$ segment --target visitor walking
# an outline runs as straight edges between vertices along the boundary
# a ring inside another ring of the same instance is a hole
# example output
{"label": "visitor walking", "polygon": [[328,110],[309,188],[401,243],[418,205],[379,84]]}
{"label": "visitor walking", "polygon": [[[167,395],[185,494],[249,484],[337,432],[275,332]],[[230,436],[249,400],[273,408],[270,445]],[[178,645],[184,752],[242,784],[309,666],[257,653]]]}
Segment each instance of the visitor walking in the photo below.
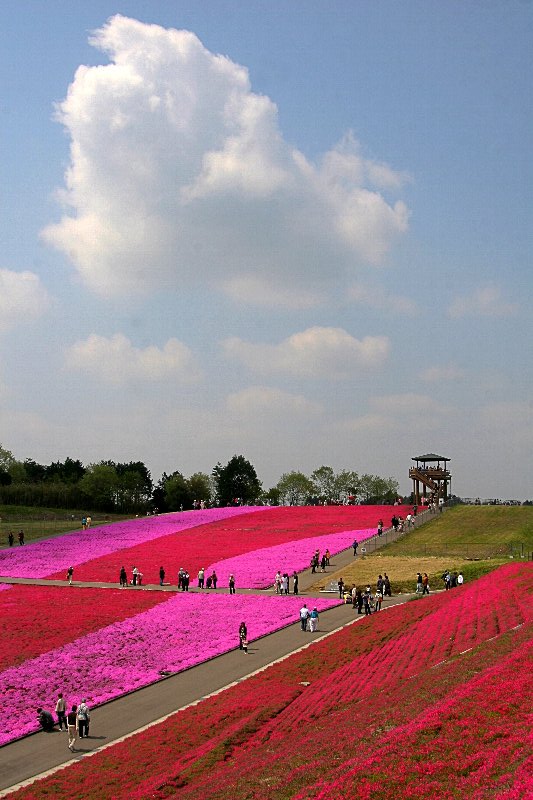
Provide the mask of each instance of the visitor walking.
{"label": "visitor walking", "polygon": [[126,588],[128,583],[127,574],[124,566],[122,566],[120,571],[119,580],[120,588]]}
{"label": "visitor walking", "polygon": [[248,629],[244,621],[240,623],[239,630],[239,649],[244,651],[247,655],[248,651],[247,630]]}
{"label": "visitor walking", "polygon": [[230,574],[229,579],[229,593],[231,594],[235,594],[235,579],[233,575],[234,574]]}
{"label": "visitor walking", "polygon": [[213,589],[215,589],[217,588],[217,584],[218,578],[216,574],[215,570],[213,570],[211,577]]}
{"label": "visitor walking", "polygon": [[358,588],[356,591],[357,607],[358,611],[358,615],[361,615],[362,613],[363,606],[364,602],[363,593],[361,588]]}
{"label": "visitor walking", "polygon": [[289,578],[288,573],[284,573],[282,577],[281,588],[281,593],[287,595],[288,595],[289,591]]}
{"label": "visitor walking", "polygon": [[344,581],[342,577],[340,577],[338,581],[338,584],[339,598],[341,601],[344,597]]}
{"label": "visitor walking", "polygon": [[59,729],[63,731],[63,725],[66,732],[67,728],[66,711],[66,704],[62,693],[59,692],[55,707],[55,711],[57,716]]}
{"label": "visitor walking", "polygon": [[416,593],[422,593],[422,576],[420,572],[417,573],[416,586]]}
{"label": "visitor walking", "polygon": [[307,630],[307,623],[310,613],[305,603],[304,604],[299,613],[302,632]]}
{"label": "visitor walking", "polygon": [[86,701],[84,698],[78,707],[77,713],[78,729],[79,738],[87,738],[89,734],[89,729],[90,715],[88,706],[86,705]]}
{"label": "visitor walking", "polygon": [[77,705],[74,704],[71,709],[71,710],[67,715],[68,746],[68,747],[72,752],[74,749],[74,745],[76,740],[77,728]]}
{"label": "visitor walking", "polygon": [[364,607],[365,615],[371,615],[372,611],[371,610],[371,605],[372,595],[370,586],[367,586],[363,596]]}
{"label": "visitor walking", "polygon": [[163,566],[161,566],[159,572],[160,584],[161,588],[164,584],[165,572]]}
{"label": "visitor walking", "polygon": [[14,543],[14,536],[12,531],[9,531],[8,537],[8,541],[9,547],[13,547]]}
{"label": "visitor walking", "polygon": [[278,570],[275,576],[275,588],[276,594],[280,594],[281,593],[281,589],[282,579],[281,572]]}
{"label": "visitor walking", "polygon": [[201,568],[198,573],[198,588],[203,589],[204,589],[205,572],[205,568]]}
{"label": "visitor walking", "polygon": [[294,595],[298,595],[299,591],[299,577],[296,571],[294,571],[293,574],[293,593]]}
{"label": "visitor walking", "polygon": [[382,536],[383,532],[383,521],[381,518],[378,522],[377,529],[377,534],[378,536]]}
{"label": "visitor walking", "polygon": [[24,545],[25,541],[24,532],[22,529],[19,531],[18,538],[19,544],[20,546]]}
{"label": "visitor walking", "polygon": [[354,540],[352,545],[353,549],[353,553],[354,557],[357,555],[358,541],[356,540]]}
{"label": "visitor walking", "polygon": [[384,573],[383,584],[383,595],[385,596],[392,597],[390,580],[387,574],[388,573]]}
{"label": "visitor walking", "polygon": [[73,566],[69,566],[69,567],[67,570],[67,578],[69,585],[72,585],[73,572],[74,570]]}
{"label": "visitor walking", "polygon": [[315,632],[317,629],[319,619],[319,615],[318,611],[316,607],[314,607],[309,616],[309,624],[310,632]]}
{"label": "visitor walking", "polygon": [[424,575],[422,579],[422,595],[427,594],[429,595],[429,579],[427,573],[424,573]]}

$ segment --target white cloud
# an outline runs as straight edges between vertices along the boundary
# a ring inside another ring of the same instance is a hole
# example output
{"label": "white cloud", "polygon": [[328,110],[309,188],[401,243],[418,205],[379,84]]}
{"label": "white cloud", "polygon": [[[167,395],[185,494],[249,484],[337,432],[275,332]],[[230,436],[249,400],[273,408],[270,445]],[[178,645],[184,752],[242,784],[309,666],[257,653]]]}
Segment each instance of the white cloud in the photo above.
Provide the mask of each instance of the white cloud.
{"label": "white cloud", "polygon": [[256,421],[259,419],[264,420],[265,415],[269,416],[286,415],[305,415],[306,420],[311,415],[316,415],[322,410],[319,404],[307,400],[303,395],[298,395],[274,388],[262,386],[252,386],[238,392],[230,394],[226,400],[227,410],[240,415],[252,416]]}
{"label": "white cloud", "polygon": [[184,344],[173,338],[169,339],[162,349],[152,346],[142,349],[134,347],[128,338],[121,334],[116,334],[109,339],[92,333],[86,340],[75,343],[66,352],[65,364],[68,368],[85,372],[95,377],[111,383],[120,384],[136,380],[152,382],[174,377],[186,382],[193,382],[199,378],[199,371],[195,364],[191,351]]}
{"label": "white cloud", "polygon": [[71,138],[71,163],[65,177],[64,217],[44,230],[44,239],[67,255],[87,285],[103,295],[150,290],[201,280],[226,289],[240,300],[262,301],[292,307],[307,307],[341,276],[353,275],[361,263],[379,263],[398,236],[407,229],[408,212],[402,201],[388,203],[378,189],[398,190],[406,177],[387,166],[361,157],[358,143],[349,135],[315,166],[283,139],[279,129],[276,105],[267,97],[253,94],[247,70],[225,57],[209,52],[193,33],[149,25],[117,15],[93,35],[91,43],[109,56],[110,64],[78,68],[65,100],[58,106],[58,116]]}
{"label": "white cloud", "polygon": [[390,347],[388,338],[381,336],[376,337],[368,336],[360,340],[353,337],[341,328],[313,327],[295,334],[276,345],[250,343],[236,337],[229,338],[223,342],[224,353],[230,358],[243,364],[252,370],[261,373],[285,373],[295,376],[323,379],[342,378],[349,377],[356,368],[378,366],[386,360]]}
{"label": "white cloud", "polygon": [[359,283],[354,285],[349,289],[348,296],[351,300],[368,307],[389,312],[411,316],[415,315],[418,309],[417,304],[409,298],[404,296],[388,294],[383,288]]}
{"label": "white cloud", "polygon": [[460,380],[465,376],[465,371],[451,363],[446,365],[435,365],[427,368],[420,373],[420,379],[426,382],[439,382]]}
{"label": "white cloud", "polygon": [[5,269],[0,269],[0,331],[9,329],[37,318],[48,308],[50,301],[49,295],[36,274],[28,271],[16,272]]}
{"label": "white cloud", "polygon": [[501,290],[498,287],[491,285],[476,289],[471,296],[458,297],[452,302],[448,309],[448,313],[450,317],[455,318],[470,316],[483,316],[496,317],[512,315],[518,310],[518,305],[507,302],[503,299]]}

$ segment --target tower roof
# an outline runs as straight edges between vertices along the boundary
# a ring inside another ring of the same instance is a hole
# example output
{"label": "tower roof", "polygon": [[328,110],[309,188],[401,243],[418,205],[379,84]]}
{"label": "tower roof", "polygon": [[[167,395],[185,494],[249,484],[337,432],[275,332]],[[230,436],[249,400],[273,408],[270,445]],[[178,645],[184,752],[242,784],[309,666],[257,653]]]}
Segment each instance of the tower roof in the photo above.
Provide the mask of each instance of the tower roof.
{"label": "tower roof", "polygon": [[412,458],[413,461],[433,462],[438,461],[443,461],[447,462],[451,459],[432,453],[424,455],[422,455]]}

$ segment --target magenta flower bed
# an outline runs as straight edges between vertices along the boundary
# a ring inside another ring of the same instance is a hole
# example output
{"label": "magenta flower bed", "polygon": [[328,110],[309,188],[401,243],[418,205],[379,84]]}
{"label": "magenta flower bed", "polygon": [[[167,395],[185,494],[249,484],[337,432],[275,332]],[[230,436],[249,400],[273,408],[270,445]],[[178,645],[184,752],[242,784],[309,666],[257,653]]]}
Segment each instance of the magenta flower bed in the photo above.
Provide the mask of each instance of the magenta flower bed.
{"label": "magenta flower bed", "polygon": [[145,517],[105,526],[97,526],[84,531],[76,531],[56,538],[44,540],[16,548],[11,548],[0,551],[0,575],[7,577],[42,578],[93,559],[185,530],[242,514],[265,510],[266,507],[229,507],[168,514],[152,517]]}
{"label": "magenta flower bed", "polygon": [[350,547],[355,539],[361,544],[375,534],[375,528],[370,529],[345,531],[293,541],[267,548],[263,548],[231,558],[218,561],[206,570],[206,577],[215,568],[221,586],[227,586],[230,573],[234,575],[237,587],[260,589],[272,586],[278,569],[281,573],[287,572],[291,577],[295,570],[299,572],[309,567],[311,558],[318,548],[321,555],[327,548],[334,555]]}
{"label": "magenta flower bed", "polygon": [[[35,709],[39,704],[50,710],[60,689],[69,703],[78,702],[82,696],[87,697],[90,705],[96,705],[152,683],[160,678],[160,670],[181,671],[234,648],[238,645],[238,628],[241,621],[246,620],[250,641],[296,622],[303,599],[295,597],[251,597],[240,595],[206,595],[185,593],[173,596],[170,600],[140,614],[109,626],[0,673],[0,745],[36,730]],[[320,611],[336,605],[338,601],[323,598],[311,601]]]}

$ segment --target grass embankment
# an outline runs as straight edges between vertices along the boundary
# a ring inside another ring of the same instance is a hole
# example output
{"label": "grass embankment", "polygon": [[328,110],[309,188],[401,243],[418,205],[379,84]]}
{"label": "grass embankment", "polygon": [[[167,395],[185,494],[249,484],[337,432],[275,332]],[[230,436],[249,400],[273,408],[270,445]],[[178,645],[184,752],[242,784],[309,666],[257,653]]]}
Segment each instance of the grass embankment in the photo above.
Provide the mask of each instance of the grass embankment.
{"label": "grass embankment", "polygon": [[359,557],[344,569],[329,574],[316,583],[315,588],[328,586],[342,577],[347,586],[375,585],[378,575],[387,573],[391,581],[393,593],[412,592],[416,589],[416,572],[428,573],[432,589],[443,588],[442,575],[446,569],[462,572],[466,581],[473,580],[514,558],[520,559],[533,551],[533,507],[524,506],[520,507],[492,506],[484,507],[456,506],[406,534],[396,541],[365,557]]}
{"label": "grass embankment", "polygon": [[15,538],[15,546],[19,546],[18,541],[19,530],[24,530],[25,543],[44,538],[48,538],[68,532],[81,529],[81,518],[90,514],[93,526],[131,518],[131,515],[105,514],[101,512],[89,513],[91,512],[68,509],[45,508],[30,506],[6,505],[0,505],[0,547],[8,547],[8,532],[12,531]]}

